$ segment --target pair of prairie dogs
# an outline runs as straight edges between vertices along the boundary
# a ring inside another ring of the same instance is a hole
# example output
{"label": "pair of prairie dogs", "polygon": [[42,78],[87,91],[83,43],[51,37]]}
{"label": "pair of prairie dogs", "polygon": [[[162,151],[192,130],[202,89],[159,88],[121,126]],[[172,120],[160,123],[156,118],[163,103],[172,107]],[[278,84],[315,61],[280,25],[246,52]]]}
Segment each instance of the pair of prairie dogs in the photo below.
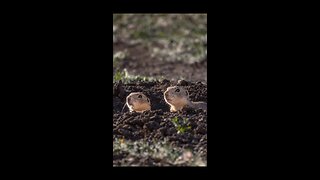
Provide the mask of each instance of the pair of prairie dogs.
{"label": "pair of prairie dogs", "polygon": [[[189,98],[189,92],[182,87],[178,86],[171,86],[173,87],[168,87],[166,91],[164,93],[164,98],[166,102],[166,103],[170,105],[170,110],[171,112],[175,112],[181,110],[186,107],[196,109],[202,109],[207,110],[207,103],[203,102],[192,102]],[[135,111],[136,112],[143,112],[149,110],[151,110],[151,104],[149,99],[147,96],[140,92],[134,92],[130,94],[129,94],[126,99],[126,104],[131,112]]]}

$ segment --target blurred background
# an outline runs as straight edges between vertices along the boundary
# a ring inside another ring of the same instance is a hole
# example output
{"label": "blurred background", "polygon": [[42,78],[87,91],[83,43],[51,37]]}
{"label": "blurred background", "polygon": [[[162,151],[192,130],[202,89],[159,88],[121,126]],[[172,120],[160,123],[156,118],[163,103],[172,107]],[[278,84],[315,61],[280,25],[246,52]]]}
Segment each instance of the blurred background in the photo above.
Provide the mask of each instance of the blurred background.
{"label": "blurred background", "polygon": [[140,79],[144,80],[161,79],[176,80],[183,79],[189,81],[196,81],[207,82],[207,14],[113,14],[113,70],[114,80],[126,79],[131,80]]}

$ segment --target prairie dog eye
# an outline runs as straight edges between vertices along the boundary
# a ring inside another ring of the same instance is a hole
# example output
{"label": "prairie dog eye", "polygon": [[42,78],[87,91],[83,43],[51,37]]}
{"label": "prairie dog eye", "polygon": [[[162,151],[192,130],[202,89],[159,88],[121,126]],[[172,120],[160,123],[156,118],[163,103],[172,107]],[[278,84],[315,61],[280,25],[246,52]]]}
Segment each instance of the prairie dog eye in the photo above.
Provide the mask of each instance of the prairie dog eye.
{"label": "prairie dog eye", "polygon": [[176,92],[180,92],[180,89],[179,88],[174,91]]}
{"label": "prairie dog eye", "polygon": [[143,95],[138,95],[138,99],[139,97],[141,100],[142,96]]}

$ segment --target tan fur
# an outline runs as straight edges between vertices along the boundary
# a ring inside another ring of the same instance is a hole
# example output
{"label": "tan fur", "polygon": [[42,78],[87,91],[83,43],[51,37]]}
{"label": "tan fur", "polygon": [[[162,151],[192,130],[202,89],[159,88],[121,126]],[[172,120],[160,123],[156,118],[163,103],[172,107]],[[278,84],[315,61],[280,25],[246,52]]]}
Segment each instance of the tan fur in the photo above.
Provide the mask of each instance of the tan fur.
{"label": "tan fur", "polygon": [[[188,91],[183,88],[184,87],[176,86],[171,86],[173,87],[168,87],[166,91],[164,93],[164,98],[166,102],[166,103],[170,105],[170,112],[174,112],[182,110],[184,108],[188,107],[196,109],[202,109],[207,110],[207,103],[203,102],[194,102],[190,101]],[[180,92],[177,92],[177,88],[178,90]]]}
{"label": "tan fur", "polygon": [[192,102],[192,104],[193,108],[198,109],[208,110],[207,109],[207,103],[203,102]]}
{"label": "tan fur", "polygon": [[[129,94],[126,99],[126,104],[131,112],[137,112],[141,113],[148,110],[151,110],[151,105],[150,101],[147,97],[147,96],[140,92],[134,92]],[[140,96],[141,98],[138,97]]]}

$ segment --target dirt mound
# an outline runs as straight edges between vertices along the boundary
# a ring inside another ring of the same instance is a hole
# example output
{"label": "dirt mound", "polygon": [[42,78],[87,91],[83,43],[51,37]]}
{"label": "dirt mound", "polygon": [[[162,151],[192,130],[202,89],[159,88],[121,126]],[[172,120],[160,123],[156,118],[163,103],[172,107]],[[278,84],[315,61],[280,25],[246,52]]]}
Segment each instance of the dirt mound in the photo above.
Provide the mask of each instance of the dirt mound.
{"label": "dirt mound", "polygon": [[[120,139],[135,141],[142,140],[146,142],[167,141],[173,146],[185,149],[191,149],[193,153],[199,155],[205,160],[207,156],[207,112],[200,109],[198,110],[185,110],[181,112],[169,112],[169,107],[165,102],[163,98],[163,93],[167,87],[178,84],[175,82],[171,82],[167,80],[160,81],[148,82],[136,82],[128,84],[114,83],[113,88],[113,141]],[[135,113],[128,112],[128,108],[126,108],[121,112],[124,105],[126,96],[132,92],[142,92],[150,98],[152,110],[142,113]],[[178,83],[183,86],[189,91],[191,100],[194,101],[203,101],[207,102],[207,85],[200,82],[189,82],[183,81]],[[161,165],[162,160],[156,159],[154,158],[142,157],[140,158],[135,158],[134,165]],[[114,164],[119,165],[132,157],[124,152],[119,152],[113,154]],[[169,164],[171,163],[163,162],[163,164]]]}

